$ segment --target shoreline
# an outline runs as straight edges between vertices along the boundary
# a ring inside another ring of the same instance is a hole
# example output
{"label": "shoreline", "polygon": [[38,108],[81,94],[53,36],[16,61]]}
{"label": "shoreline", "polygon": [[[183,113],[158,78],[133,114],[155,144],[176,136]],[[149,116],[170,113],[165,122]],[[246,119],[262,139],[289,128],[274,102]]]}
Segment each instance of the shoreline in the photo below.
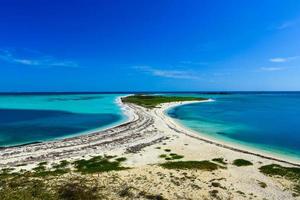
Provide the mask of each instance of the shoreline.
{"label": "shoreline", "polygon": [[[202,141],[209,150],[208,155],[213,156],[215,151],[222,152],[226,155],[230,152],[235,152],[242,155],[247,155],[271,161],[273,161],[299,167],[300,163],[286,159],[281,159],[273,155],[266,154],[223,142],[219,142],[206,137],[180,124],[166,114],[165,111],[175,106],[185,105],[185,104],[209,102],[213,100],[178,102],[161,104],[159,108],[148,109],[135,105],[127,103],[125,104],[120,101],[122,97],[118,97],[116,101],[121,107],[124,114],[128,116],[128,120],[115,126],[99,131],[94,131],[89,133],[63,139],[48,141],[44,142],[4,148],[0,148],[0,155],[3,159],[0,162],[0,166],[18,166],[24,164],[31,166],[26,169],[30,169],[34,164],[43,160],[54,162],[67,158],[73,160],[83,156],[91,157],[95,155],[104,154],[118,154],[122,155],[130,153],[137,154],[140,150],[162,143],[162,141],[167,141],[170,136],[178,138],[183,137],[189,143],[195,143],[195,140]],[[152,160],[148,161],[137,160],[133,165],[140,165],[161,162],[156,158]],[[181,142],[175,139],[175,143]]]}
{"label": "shoreline", "polygon": [[116,98],[114,102],[120,109],[124,119],[120,120],[119,122],[115,122],[108,125],[106,125],[100,128],[96,128],[88,130],[81,132],[76,133],[58,137],[54,138],[51,138],[43,140],[30,141],[22,143],[17,143],[4,146],[0,146],[0,149],[5,149],[9,148],[27,146],[27,145],[36,144],[50,142],[64,140],[70,138],[72,138],[84,135],[92,134],[96,132],[103,131],[110,129],[112,129],[127,123],[131,121],[134,117],[132,111],[123,105],[122,106],[121,98],[128,96],[130,95],[126,95],[124,96],[120,96]]}
{"label": "shoreline", "polygon": [[182,124],[178,121],[169,116],[166,112],[171,109],[179,106],[184,105],[196,103],[205,103],[214,101],[213,99],[209,99],[209,100],[200,101],[186,102],[175,102],[164,104],[162,108],[162,112],[165,117],[173,124],[175,125],[175,127],[180,129],[182,130],[178,130],[183,134],[185,134],[195,139],[198,139],[208,143],[211,144],[224,148],[243,153],[256,156],[263,158],[272,160],[300,167],[300,161],[295,158],[296,159],[294,159],[290,157],[286,158],[282,158],[280,154],[272,154],[272,152],[267,152],[263,150],[256,148],[252,148],[248,146],[244,145],[240,145],[233,142],[225,141],[222,140],[217,138],[207,136],[206,134],[191,129]]}
{"label": "shoreline", "polygon": [[[195,102],[178,102],[174,103],[161,104],[160,107],[149,109],[128,103],[121,103],[122,107],[132,114],[129,122],[109,129],[75,137],[60,140],[4,149],[0,149],[0,170],[9,168],[14,172],[24,174],[28,172],[35,174],[35,168],[42,163],[46,170],[53,170],[53,166],[60,164],[62,160],[70,163],[69,170],[66,174],[59,176],[59,180],[66,180],[73,176],[107,183],[110,189],[111,180],[117,177],[125,183],[128,188],[140,188],[156,195],[158,190],[160,195],[168,199],[195,199],[212,197],[212,191],[216,191],[220,199],[254,199],[294,199],[293,194],[294,183],[282,178],[267,176],[260,171],[260,167],[276,164],[286,167],[294,167],[294,163],[283,162],[243,152],[238,149],[226,148],[206,140],[200,139],[199,134],[194,134],[180,125],[173,123],[171,118],[164,113],[165,109],[175,105],[182,105]],[[113,162],[117,158],[124,160],[121,166],[127,168],[123,170],[101,172],[89,174],[77,172],[74,162],[84,159],[89,160],[96,156],[109,156]],[[169,162],[200,162],[209,163],[219,168],[213,171],[208,171],[200,169],[168,169],[161,166]],[[244,159],[252,164],[247,166],[238,166],[233,163],[239,159]],[[169,161],[170,155],[176,155],[180,158]],[[48,177],[57,183],[57,175]],[[119,195],[111,199],[122,199]],[[124,184],[115,186],[120,189]],[[44,181],[45,177],[38,177]],[[261,187],[262,182],[266,187]],[[221,160],[221,163],[216,160]]]}

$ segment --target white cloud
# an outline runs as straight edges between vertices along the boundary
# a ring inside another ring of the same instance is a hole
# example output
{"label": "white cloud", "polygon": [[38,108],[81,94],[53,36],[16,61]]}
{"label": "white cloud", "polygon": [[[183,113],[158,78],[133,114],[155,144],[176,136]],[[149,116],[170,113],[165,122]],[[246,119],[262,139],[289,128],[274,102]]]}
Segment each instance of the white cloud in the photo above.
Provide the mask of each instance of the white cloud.
{"label": "white cloud", "polygon": [[198,76],[190,71],[178,70],[171,70],[159,69],[148,66],[135,66],[134,68],[144,72],[152,75],[155,76],[167,78],[182,79],[199,79],[199,76]]}
{"label": "white cloud", "polygon": [[272,62],[279,63],[283,62],[287,62],[287,59],[286,58],[282,58],[278,57],[279,58],[270,58],[269,61]]}
{"label": "white cloud", "polygon": [[298,56],[295,56],[291,57],[280,57],[270,58],[269,61],[275,63],[281,63],[288,62],[292,60],[294,60],[300,57]]}
{"label": "white cloud", "polygon": [[68,60],[59,60],[53,57],[49,56],[42,55],[34,56],[20,56],[14,51],[10,50],[0,49],[0,60],[10,63],[32,66],[49,67],[67,67],[74,68],[78,67],[78,63]]}
{"label": "white cloud", "polygon": [[278,28],[276,29],[280,30],[286,29],[292,27],[297,24],[297,21],[288,21],[284,22],[275,28]]}
{"label": "white cloud", "polygon": [[277,71],[281,71],[286,69],[287,68],[279,67],[261,67],[263,68],[259,68],[263,71],[270,71],[268,72]]}

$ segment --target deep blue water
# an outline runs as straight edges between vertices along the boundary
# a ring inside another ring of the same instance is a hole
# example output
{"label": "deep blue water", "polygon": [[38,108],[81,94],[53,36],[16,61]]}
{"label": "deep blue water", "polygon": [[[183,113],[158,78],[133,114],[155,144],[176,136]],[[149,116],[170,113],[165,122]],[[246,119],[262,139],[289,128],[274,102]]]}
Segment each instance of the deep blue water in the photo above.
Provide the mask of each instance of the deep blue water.
{"label": "deep blue water", "polygon": [[300,93],[235,93],[225,95],[193,94],[188,94],[192,96],[201,96],[210,97],[217,100],[213,102],[190,104],[176,107],[167,111],[169,115],[177,120],[184,125],[192,129],[211,137],[261,149],[282,155],[291,156],[298,159],[300,158]]}
{"label": "deep blue water", "polygon": [[[222,93],[218,94],[190,93],[171,94],[165,94],[166,95],[189,96],[208,97],[217,100],[213,102],[192,104],[177,107],[167,111],[169,115],[177,120],[184,125],[194,130],[198,131],[211,137],[285,155],[300,159],[300,93]],[[34,94],[28,95],[8,94],[6,95],[0,95],[0,146],[6,146],[60,138],[82,133],[93,129],[104,128],[123,122],[126,118],[114,100],[122,94],[42,94],[38,95]]]}
{"label": "deep blue water", "polygon": [[94,129],[105,128],[125,121],[126,119],[119,107],[115,102],[116,98],[120,95],[112,94],[86,94],[82,95],[76,94],[71,95],[0,95],[0,146],[8,146],[28,143],[48,140],[70,136],[75,134],[79,134]]}

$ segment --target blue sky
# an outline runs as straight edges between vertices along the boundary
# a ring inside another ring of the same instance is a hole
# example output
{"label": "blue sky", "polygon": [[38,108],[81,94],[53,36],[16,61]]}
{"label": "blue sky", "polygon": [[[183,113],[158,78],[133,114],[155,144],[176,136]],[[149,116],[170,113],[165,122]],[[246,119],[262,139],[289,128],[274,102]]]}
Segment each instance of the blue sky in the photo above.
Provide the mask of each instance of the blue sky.
{"label": "blue sky", "polygon": [[300,0],[247,0],[243,1],[229,0],[126,0],[77,0],[72,1],[60,0],[1,0],[0,5],[0,91],[175,91],[266,90],[300,90]]}

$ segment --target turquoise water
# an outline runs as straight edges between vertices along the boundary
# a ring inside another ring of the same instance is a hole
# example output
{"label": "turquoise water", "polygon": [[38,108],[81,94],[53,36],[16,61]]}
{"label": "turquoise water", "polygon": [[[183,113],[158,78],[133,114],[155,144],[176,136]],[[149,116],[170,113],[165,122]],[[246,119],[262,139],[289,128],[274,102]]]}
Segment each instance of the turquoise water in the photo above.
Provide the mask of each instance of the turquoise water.
{"label": "turquoise water", "polygon": [[123,114],[120,108],[116,103],[116,98],[123,95],[115,94],[66,94],[64,95],[0,95],[0,146],[6,146],[15,145],[61,138],[85,132],[94,129],[103,129],[123,122],[127,119]]}
{"label": "turquoise water", "polygon": [[222,95],[196,94],[178,94],[180,95],[201,96],[213,98],[214,102],[190,104],[176,107],[167,111],[170,116],[174,118],[187,127],[213,138],[227,141],[278,154],[295,158],[300,160],[300,93],[231,93]]}
{"label": "turquoise water", "polygon": [[[232,93],[219,95],[211,94],[181,93],[183,94],[163,94],[167,95],[206,97],[215,99],[214,102],[190,104],[176,107],[166,111],[171,116],[187,127],[213,138],[236,143],[282,155],[300,159],[300,93]],[[79,134],[83,134],[87,131],[95,129],[102,129],[116,125],[125,121],[126,119],[121,110],[115,101],[117,97],[122,96],[122,94],[67,94],[62,95],[0,95],[0,146],[8,146],[67,137]]]}

